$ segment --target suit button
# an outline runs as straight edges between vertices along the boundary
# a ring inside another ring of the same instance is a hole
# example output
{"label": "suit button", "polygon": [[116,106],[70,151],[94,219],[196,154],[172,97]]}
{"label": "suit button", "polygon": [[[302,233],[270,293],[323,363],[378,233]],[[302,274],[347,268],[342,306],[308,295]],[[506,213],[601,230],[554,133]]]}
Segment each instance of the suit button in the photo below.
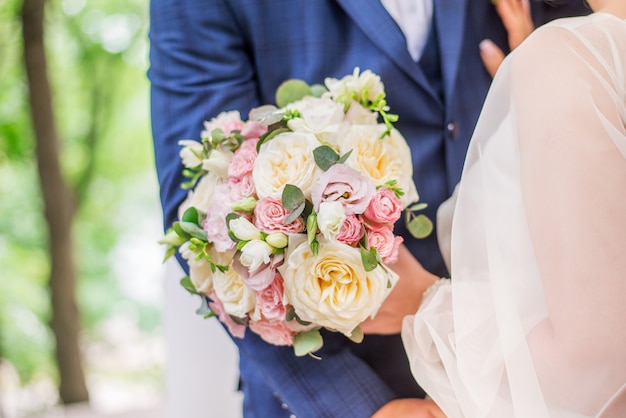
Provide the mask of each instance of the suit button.
{"label": "suit button", "polygon": [[284,403],[282,403],[281,407],[283,408],[281,409],[288,410],[289,406],[288,408],[288,404]]}
{"label": "suit button", "polygon": [[449,122],[446,126],[447,133],[449,138],[454,139],[455,139],[458,133],[458,129],[456,123],[452,122]]}

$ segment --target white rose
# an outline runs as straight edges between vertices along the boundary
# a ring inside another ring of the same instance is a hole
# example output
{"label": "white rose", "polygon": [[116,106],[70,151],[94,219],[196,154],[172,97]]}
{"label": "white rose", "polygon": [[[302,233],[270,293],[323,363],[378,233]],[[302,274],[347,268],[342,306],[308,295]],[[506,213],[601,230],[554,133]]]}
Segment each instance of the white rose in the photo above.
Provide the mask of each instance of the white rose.
{"label": "white rose", "polygon": [[178,218],[181,219],[185,210],[192,206],[202,213],[206,213],[208,207],[213,197],[214,193],[220,179],[214,173],[209,173],[201,177],[193,191],[189,191],[186,199],[180,204],[178,212]]}
{"label": "white rose", "polygon": [[[207,295],[209,295],[213,289],[213,279],[214,273],[212,272],[210,263],[204,258],[196,260],[197,254],[189,250],[189,242],[185,242],[179,249],[182,256],[187,262],[189,269],[189,277],[197,292]],[[216,251],[213,246],[209,250],[209,254],[214,264],[229,265],[235,250],[221,253]]]}
{"label": "white rose", "polygon": [[239,217],[235,219],[232,219],[229,223],[229,227],[232,233],[241,241],[259,240],[263,239],[260,230],[253,224],[244,217]]}
{"label": "white rose", "polygon": [[203,151],[203,146],[201,143],[194,140],[181,140],[177,142],[182,148],[179,153],[183,165],[188,168],[193,168],[198,166],[202,164],[201,156]]}
{"label": "white rose", "polygon": [[410,149],[405,139],[397,130],[393,129],[388,136],[381,138],[382,133],[387,129],[384,124],[373,125],[353,125],[348,133],[341,142],[341,154],[353,150],[345,164],[359,171],[363,174],[371,178],[375,185],[380,186],[389,181],[396,180],[398,186],[405,194],[400,197],[404,208],[419,199],[413,179],[413,163]]}
{"label": "white rose", "polygon": [[342,203],[338,201],[327,201],[320,203],[317,215],[317,223],[321,233],[322,233],[327,240],[333,240],[340,231],[343,224],[346,218],[345,211]]}
{"label": "white rose", "polygon": [[288,126],[293,132],[309,133],[314,134],[320,142],[327,142],[336,145],[338,133],[342,131],[341,126],[344,116],[343,105],[335,102],[329,98],[317,98],[308,96],[297,102],[290,104],[287,108],[300,110],[301,118],[292,119],[288,121]]}
{"label": "white rose", "polygon": [[255,298],[254,291],[245,286],[243,279],[232,267],[223,273],[218,270],[213,274],[213,285],[216,295],[223,304],[224,309],[227,313],[236,317],[243,318],[248,314],[255,310]]}
{"label": "white rose", "polygon": [[263,240],[256,240],[256,239],[248,242],[242,247],[239,261],[242,265],[248,267],[249,272],[253,272],[264,264],[267,264],[271,261],[270,256],[273,254],[274,248]]}
{"label": "white rose", "polygon": [[397,282],[397,276],[388,269],[389,274],[379,267],[369,272],[364,269],[359,250],[342,243],[320,240],[319,252],[317,256],[313,255],[305,236],[291,236],[284,264],[278,268],[284,279],[285,301],[293,306],[299,318],[340,332],[348,336],[361,322],[375,314],[389,291],[387,286],[389,281],[393,283]]}
{"label": "white rose", "polygon": [[262,145],[253,170],[253,178],[257,194],[260,199],[270,197],[281,199],[285,184],[291,184],[300,188],[304,194],[305,198],[310,198],[310,190],[315,180],[322,172],[314,161],[313,150],[320,145],[319,141],[311,134],[288,132],[279,135]]}
{"label": "white rose", "polygon": [[349,103],[356,93],[356,101],[359,102],[365,98],[373,102],[379,94],[384,93],[384,85],[378,75],[368,70],[361,73],[358,67],[354,69],[353,74],[345,76],[339,80],[332,78],[326,78],[325,83],[331,97],[342,103]]}
{"label": "white rose", "polygon": [[232,151],[223,150],[215,149],[210,152],[208,158],[203,161],[202,166],[203,169],[209,172],[214,173],[221,179],[228,179],[228,167],[231,161],[234,154]]}

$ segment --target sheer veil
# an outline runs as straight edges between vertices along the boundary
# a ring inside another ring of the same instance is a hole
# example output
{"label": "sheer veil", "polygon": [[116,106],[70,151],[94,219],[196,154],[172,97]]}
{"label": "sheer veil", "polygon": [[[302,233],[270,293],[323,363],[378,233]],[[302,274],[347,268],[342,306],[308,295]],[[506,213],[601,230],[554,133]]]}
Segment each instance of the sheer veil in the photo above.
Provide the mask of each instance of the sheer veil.
{"label": "sheer veil", "polygon": [[626,22],[608,14],[595,14],[587,17],[563,19],[541,27],[505,61],[490,91],[469,150],[455,205],[451,239],[451,281],[430,290],[417,314],[405,319],[403,337],[416,379],[449,417],[626,417]]}

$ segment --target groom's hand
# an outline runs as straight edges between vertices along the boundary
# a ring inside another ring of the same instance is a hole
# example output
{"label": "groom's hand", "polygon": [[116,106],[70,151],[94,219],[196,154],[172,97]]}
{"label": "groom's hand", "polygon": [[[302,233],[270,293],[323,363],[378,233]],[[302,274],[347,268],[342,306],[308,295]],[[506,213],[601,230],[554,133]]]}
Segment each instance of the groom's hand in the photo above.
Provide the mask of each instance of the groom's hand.
{"label": "groom's hand", "polygon": [[417,399],[411,398],[409,399],[395,399],[386,404],[374,414],[371,418],[401,418],[405,417],[410,418],[447,418],[441,410],[432,400],[426,399]]}
{"label": "groom's hand", "polygon": [[[534,30],[531,13],[529,0],[493,0],[496,10],[501,19],[506,30],[507,30],[509,47],[511,51],[521,44]],[[491,41],[487,39],[480,42],[480,53],[485,67],[492,77],[493,77],[504,59],[505,55],[502,50]]]}
{"label": "groom's hand", "polygon": [[400,245],[397,262],[387,266],[399,275],[398,281],[383,303],[374,319],[368,319],[361,324],[361,328],[365,334],[396,334],[400,332],[403,318],[407,315],[415,314],[421,304],[423,292],[439,278],[425,270],[404,245]]}

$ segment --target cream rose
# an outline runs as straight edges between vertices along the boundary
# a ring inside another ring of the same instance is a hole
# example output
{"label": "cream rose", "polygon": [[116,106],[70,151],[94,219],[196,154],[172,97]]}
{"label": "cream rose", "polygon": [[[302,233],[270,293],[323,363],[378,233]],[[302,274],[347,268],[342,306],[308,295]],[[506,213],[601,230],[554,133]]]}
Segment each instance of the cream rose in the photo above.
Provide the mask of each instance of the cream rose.
{"label": "cream rose", "polygon": [[201,177],[193,191],[189,191],[187,197],[179,207],[178,214],[178,218],[182,220],[182,216],[187,209],[192,206],[202,213],[206,213],[213,197],[215,191],[219,182],[219,178],[215,174],[209,173]]}
{"label": "cream rose", "polygon": [[340,231],[346,218],[345,210],[342,203],[337,201],[327,201],[319,203],[319,210],[317,214],[317,221],[320,231],[327,240],[334,240],[335,237]]}
{"label": "cream rose", "polygon": [[242,318],[246,317],[249,313],[255,310],[255,296],[254,291],[245,286],[243,279],[233,268],[230,268],[224,273],[218,270],[213,274],[213,287],[217,297],[222,302],[225,312],[236,317]]}
{"label": "cream rose", "polygon": [[302,117],[289,120],[287,125],[293,132],[309,133],[314,134],[320,142],[327,142],[336,145],[338,133],[342,131],[341,124],[344,118],[343,105],[335,102],[329,98],[317,98],[308,96],[303,99],[287,106],[291,109],[297,109]]}
{"label": "cream rose", "polygon": [[311,134],[304,134],[289,132],[279,135],[270,141],[263,144],[254,166],[253,177],[258,198],[273,197],[281,200],[283,188],[287,183],[300,187],[306,198],[310,198],[310,190],[315,180],[322,172],[314,161],[313,150],[321,143]]}
{"label": "cream rose", "polygon": [[381,139],[382,134],[386,128],[384,124],[376,125],[353,125],[341,143],[341,154],[353,150],[345,164],[359,171],[363,174],[371,178],[375,185],[379,186],[391,180],[397,180],[397,186],[405,193],[401,198],[403,208],[418,200],[418,194],[413,179],[413,164],[410,149],[405,139],[397,130],[393,129],[389,135]]}
{"label": "cream rose", "polygon": [[[210,263],[203,258],[196,260],[196,253],[189,250],[189,243],[187,242],[181,246],[179,250],[182,256],[187,262],[189,266],[189,277],[197,292],[208,295],[213,291],[213,279],[214,273],[212,272]],[[232,251],[220,252],[216,251],[214,247],[210,247],[209,254],[214,264],[229,265],[234,254],[234,250]]]}
{"label": "cream rose", "polygon": [[203,146],[200,142],[193,140],[181,140],[177,143],[184,148],[180,149],[179,155],[184,166],[188,168],[194,168],[202,164],[202,160],[201,156],[203,152]]}
{"label": "cream rose", "polygon": [[379,267],[367,273],[364,268],[359,250],[338,242],[329,242],[320,237],[319,253],[315,257],[311,251],[305,236],[291,236],[284,264],[278,268],[284,279],[285,297],[284,304],[291,304],[300,318],[337,331],[349,336],[359,323],[375,314],[388,293],[387,286],[390,279],[394,284],[398,277],[388,269],[389,273]]}
{"label": "cream rose", "polygon": [[203,169],[209,172],[214,173],[221,179],[228,180],[228,168],[234,154],[230,151],[216,149],[211,151],[208,158],[203,161],[202,166]]}

